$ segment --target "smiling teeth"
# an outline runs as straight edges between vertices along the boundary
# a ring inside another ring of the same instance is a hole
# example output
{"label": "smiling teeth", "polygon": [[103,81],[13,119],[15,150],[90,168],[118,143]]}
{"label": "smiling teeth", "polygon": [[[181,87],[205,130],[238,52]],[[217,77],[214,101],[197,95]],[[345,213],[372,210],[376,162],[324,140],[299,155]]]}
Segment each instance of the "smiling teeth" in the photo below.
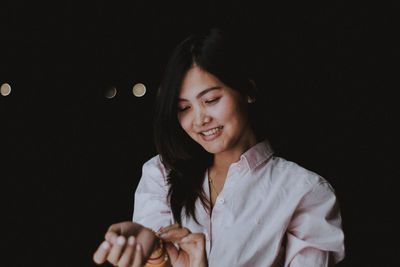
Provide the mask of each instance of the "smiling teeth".
{"label": "smiling teeth", "polygon": [[214,134],[218,132],[223,128],[221,127],[217,127],[219,128],[215,128],[210,130],[206,132],[202,132],[202,134],[207,136],[210,135]]}

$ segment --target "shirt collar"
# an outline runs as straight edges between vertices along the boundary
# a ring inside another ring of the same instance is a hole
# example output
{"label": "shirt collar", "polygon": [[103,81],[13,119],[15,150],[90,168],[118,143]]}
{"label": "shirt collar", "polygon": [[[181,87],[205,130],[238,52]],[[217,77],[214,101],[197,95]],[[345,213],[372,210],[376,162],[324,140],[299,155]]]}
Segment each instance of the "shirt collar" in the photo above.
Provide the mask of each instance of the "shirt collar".
{"label": "shirt collar", "polygon": [[241,155],[240,159],[244,161],[247,165],[250,170],[251,170],[255,168],[264,162],[270,159],[274,153],[268,140],[266,139],[263,141],[258,143],[249,149],[244,153]]}

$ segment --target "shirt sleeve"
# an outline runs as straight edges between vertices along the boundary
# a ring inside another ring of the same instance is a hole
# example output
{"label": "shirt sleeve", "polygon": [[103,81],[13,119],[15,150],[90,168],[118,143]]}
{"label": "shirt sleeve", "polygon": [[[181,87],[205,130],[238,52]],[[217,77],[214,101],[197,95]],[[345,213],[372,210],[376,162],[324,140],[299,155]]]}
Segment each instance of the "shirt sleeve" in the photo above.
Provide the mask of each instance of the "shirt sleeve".
{"label": "shirt sleeve", "polygon": [[168,190],[167,177],[165,169],[158,155],[144,164],[142,170],[142,176],[135,192],[133,220],[138,223],[157,231],[162,227],[172,224],[172,213],[169,204],[167,200]]}
{"label": "shirt sleeve", "polygon": [[286,248],[285,267],[320,267],[331,266],[338,262],[344,258],[344,236],[341,225],[341,217],[336,197],[332,188],[327,181],[320,182],[303,197],[296,210],[288,227]]}

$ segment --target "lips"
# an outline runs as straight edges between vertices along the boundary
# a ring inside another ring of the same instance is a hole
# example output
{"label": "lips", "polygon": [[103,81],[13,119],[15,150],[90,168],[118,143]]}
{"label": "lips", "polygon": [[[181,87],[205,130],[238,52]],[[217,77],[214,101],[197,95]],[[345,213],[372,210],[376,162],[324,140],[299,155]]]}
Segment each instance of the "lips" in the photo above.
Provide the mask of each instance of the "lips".
{"label": "lips", "polygon": [[220,131],[223,127],[221,126],[219,127],[218,127],[205,131],[199,133],[206,136],[207,136],[215,134]]}
{"label": "lips", "polygon": [[220,127],[213,128],[209,130],[202,132],[200,132],[200,135],[204,141],[211,141],[215,139],[219,136],[220,136],[222,132],[223,126],[218,126]]}

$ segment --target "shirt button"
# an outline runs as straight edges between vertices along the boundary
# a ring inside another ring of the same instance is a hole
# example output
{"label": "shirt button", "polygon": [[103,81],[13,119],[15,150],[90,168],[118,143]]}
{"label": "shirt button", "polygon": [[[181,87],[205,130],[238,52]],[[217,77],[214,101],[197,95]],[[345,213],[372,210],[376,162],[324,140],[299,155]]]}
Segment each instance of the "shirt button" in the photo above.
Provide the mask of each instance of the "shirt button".
{"label": "shirt button", "polygon": [[218,201],[219,204],[224,204],[225,202],[224,198],[219,198]]}

